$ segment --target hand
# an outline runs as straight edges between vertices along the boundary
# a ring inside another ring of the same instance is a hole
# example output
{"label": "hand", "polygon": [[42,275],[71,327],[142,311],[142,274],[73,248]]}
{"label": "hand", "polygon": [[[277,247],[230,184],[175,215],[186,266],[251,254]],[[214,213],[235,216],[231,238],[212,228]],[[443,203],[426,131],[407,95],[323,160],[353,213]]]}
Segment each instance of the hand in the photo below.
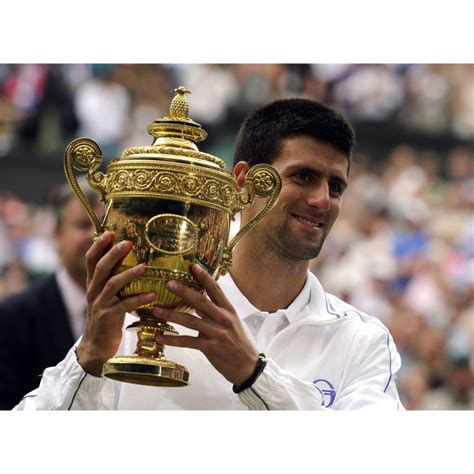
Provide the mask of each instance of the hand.
{"label": "hand", "polygon": [[210,362],[227,380],[236,385],[241,385],[253,372],[259,359],[259,354],[246,335],[237,314],[217,283],[211,278],[209,274],[198,265],[194,264],[191,268],[193,275],[207,293],[208,297],[185,285],[172,281],[167,283],[168,290],[182,297],[185,302],[195,309],[197,315],[192,315],[161,308],[155,308],[152,313],[157,317],[172,323],[176,323],[198,332],[197,336],[165,336],[158,332],[155,340],[161,344],[178,347],[185,347],[200,350]]}
{"label": "hand", "polygon": [[144,273],[146,265],[140,264],[117,275],[112,276],[112,269],[131,251],[132,245],[130,241],[123,241],[107,250],[107,247],[113,243],[116,235],[112,232],[105,232],[94,243],[86,254],[87,276],[87,291],[88,313],[86,325],[82,339],[76,351],[78,361],[85,371],[96,376],[101,376],[103,364],[116,353],[121,342],[125,313],[132,311],[144,304],[154,301],[155,293],[147,293],[136,296],[120,299],[117,295],[128,283]]}

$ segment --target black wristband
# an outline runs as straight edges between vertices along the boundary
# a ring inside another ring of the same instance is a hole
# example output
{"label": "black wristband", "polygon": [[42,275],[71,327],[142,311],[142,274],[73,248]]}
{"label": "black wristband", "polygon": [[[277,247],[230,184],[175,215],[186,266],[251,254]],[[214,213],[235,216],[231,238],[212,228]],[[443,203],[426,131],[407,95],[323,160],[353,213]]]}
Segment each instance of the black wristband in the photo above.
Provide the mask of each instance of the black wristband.
{"label": "black wristband", "polygon": [[265,354],[261,353],[259,355],[259,359],[253,372],[243,383],[237,386],[234,384],[232,388],[234,393],[239,393],[252,386],[263,371],[265,367],[267,362]]}

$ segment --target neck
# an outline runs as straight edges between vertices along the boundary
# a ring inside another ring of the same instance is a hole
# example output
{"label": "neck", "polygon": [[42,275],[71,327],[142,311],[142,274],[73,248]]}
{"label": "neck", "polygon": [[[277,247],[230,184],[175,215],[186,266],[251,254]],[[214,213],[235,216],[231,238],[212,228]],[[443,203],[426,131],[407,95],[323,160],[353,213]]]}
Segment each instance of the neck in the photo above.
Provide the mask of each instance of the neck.
{"label": "neck", "polygon": [[84,275],[75,275],[77,276],[72,276],[73,279],[77,285],[85,291],[86,287],[86,276]]}
{"label": "neck", "polygon": [[305,284],[309,262],[305,260],[298,261],[286,260],[276,256],[271,250],[248,245],[248,240],[245,235],[237,245],[233,253],[233,263],[230,273],[235,283],[248,300],[261,311],[274,312],[278,310],[287,308],[298,295]]}
{"label": "neck", "polygon": [[83,289],[83,291],[86,291],[86,275],[82,273],[77,273],[65,268],[66,273],[67,273],[70,278],[79,288]]}

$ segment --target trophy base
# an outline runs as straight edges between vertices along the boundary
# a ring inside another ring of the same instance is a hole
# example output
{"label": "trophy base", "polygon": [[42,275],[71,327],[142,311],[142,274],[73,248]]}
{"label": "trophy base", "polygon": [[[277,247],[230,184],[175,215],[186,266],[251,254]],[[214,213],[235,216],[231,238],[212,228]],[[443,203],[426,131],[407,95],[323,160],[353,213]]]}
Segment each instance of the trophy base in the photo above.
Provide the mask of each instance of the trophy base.
{"label": "trophy base", "polygon": [[188,385],[189,373],[185,367],[174,362],[163,359],[158,359],[135,356],[119,356],[108,360],[104,365],[103,374],[107,377],[118,381],[137,384],[161,387],[179,387]]}

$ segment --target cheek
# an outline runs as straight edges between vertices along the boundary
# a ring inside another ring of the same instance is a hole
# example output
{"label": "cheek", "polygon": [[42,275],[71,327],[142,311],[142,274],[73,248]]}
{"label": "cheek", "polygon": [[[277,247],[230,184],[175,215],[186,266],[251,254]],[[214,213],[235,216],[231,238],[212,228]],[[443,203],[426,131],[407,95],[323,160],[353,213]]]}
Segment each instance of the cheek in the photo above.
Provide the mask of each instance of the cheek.
{"label": "cheek", "polygon": [[59,244],[62,248],[69,252],[81,252],[85,249],[86,250],[92,245],[93,239],[93,234],[87,229],[70,229],[61,236]]}
{"label": "cheek", "polygon": [[93,242],[93,232],[89,229],[85,230],[82,230],[77,232],[77,240],[78,244],[82,247],[86,246],[87,247],[91,246]]}
{"label": "cheek", "polygon": [[331,223],[334,223],[338,216],[340,211],[340,200],[337,200],[331,204],[331,212],[330,210],[331,216]]}
{"label": "cheek", "polygon": [[285,186],[281,191],[277,202],[275,206],[281,208],[286,208],[291,207],[300,202],[306,198],[304,190],[291,188],[290,186]]}

